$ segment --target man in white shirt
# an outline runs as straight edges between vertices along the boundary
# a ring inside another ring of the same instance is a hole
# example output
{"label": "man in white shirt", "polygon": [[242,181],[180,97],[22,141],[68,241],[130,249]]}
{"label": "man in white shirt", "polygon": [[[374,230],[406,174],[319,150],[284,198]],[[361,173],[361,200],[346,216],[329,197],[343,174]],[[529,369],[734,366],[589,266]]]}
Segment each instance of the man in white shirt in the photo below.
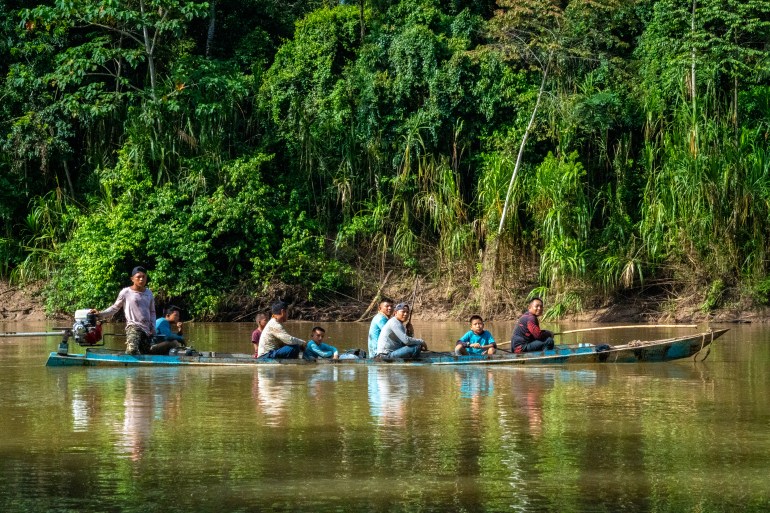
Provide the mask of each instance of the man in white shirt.
{"label": "man in white shirt", "polygon": [[394,316],[386,322],[382,329],[378,339],[377,350],[377,355],[389,358],[411,359],[419,357],[421,351],[427,351],[428,347],[424,340],[415,338],[408,336],[404,325],[408,321],[410,308],[408,304],[404,303],[400,303],[396,306]]}
{"label": "man in white shirt", "polygon": [[272,317],[270,321],[266,324],[259,339],[257,358],[291,359],[295,359],[299,357],[300,352],[305,349],[305,341],[290,335],[282,325],[287,319],[287,304],[281,301],[274,304],[271,309]]}

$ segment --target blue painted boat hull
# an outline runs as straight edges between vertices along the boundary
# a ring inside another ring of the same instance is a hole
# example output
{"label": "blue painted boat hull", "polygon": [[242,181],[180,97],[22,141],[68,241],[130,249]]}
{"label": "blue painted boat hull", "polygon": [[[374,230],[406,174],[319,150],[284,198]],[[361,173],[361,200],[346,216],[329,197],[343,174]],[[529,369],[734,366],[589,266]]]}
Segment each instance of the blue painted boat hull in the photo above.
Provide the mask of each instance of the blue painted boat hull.
{"label": "blue painted boat hull", "polygon": [[608,350],[597,352],[594,347],[584,347],[570,346],[548,351],[518,354],[500,353],[490,356],[481,355],[457,356],[452,354],[424,353],[423,357],[417,360],[379,359],[331,360],[306,361],[301,359],[293,360],[256,359],[248,354],[213,353],[203,352],[192,355],[128,355],[123,352],[99,348],[89,348],[82,354],[72,354],[62,355],[54,351],[49,355],[47,366],[56,367],[75,366],[123,367],[170,366],[244,366],[267,365],[418,365],[551,365],[617,363],[662,362],[689,358],[706,359],[712,342],[728,330],[723,329],[681,337],[652,341],[638,341],[612,347]]}

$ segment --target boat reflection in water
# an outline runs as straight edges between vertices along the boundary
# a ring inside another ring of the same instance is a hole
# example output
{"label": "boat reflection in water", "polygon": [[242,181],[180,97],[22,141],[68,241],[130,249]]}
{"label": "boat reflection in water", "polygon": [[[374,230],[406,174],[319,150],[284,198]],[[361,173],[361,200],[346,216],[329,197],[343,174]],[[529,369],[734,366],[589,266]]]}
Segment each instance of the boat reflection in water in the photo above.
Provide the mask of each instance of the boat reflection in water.
{"label": "boat reflection in water", "polygon": [[[576,511],[672,512],[767,511],[770,443],[764,434],[770,409],[762,393],[770,382],[770,331],[765,327],[730,333],[705,362],[643,363],[631,365],[583,364],[572,367],[353,365],[315,365],[180,367],[172,373],[164,367],[50,368],[41,366],[40,355],[50,350],[49,343],[33,345],[0,343],[0,366],[7,391],[0,397],[0,427],[6,435],[0,442],[3,511],[149,512],[284,511],[350,512],[355,511]],[[217,353],[233,350],[229,331],[211,345]]]}

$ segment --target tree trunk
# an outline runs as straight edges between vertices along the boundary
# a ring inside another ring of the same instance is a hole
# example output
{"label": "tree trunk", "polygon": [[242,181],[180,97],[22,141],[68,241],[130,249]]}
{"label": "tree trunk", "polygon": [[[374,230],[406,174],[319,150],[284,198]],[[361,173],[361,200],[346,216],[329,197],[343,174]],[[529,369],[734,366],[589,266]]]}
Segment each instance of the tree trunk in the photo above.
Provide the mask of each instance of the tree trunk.
{"label": "tree trunk", "polygon": [[482,262],[479,292],[479,298],[480,314],[484,319],[488,319],[494,312],[494,306],[497,302],[495,278],[497,274],[500,241],[500,237],[492,235],[487,239],[487,243],[482,258]]}
{"label": "tree trunk", "polygon": [[482,317],[486,318],[495,313],[493,309],[497,299],[495,280],[499,259],[500,241],[514,183],[523,158],[523,153],[543,96],[551,62],[551,56],[549,56],[543,74],[535,105],[521,141],[515,165],[507,192],[497,234],[488,238],[482,261],[479,295],[479,302]]}
{"label": "tree trunk", "polygon": [[210,57],[211,49],[213,42],[215,34],[216,18],[216,10],[217,0],[210,0],[210,18],[207,36],[205,52],[205,56],[208,58]]}
{"label": "tree trunk", "polygon": [[65,159],[63,159],[63,166],[66,178],[70,193],[72,198],[75,198],[75,192],[68,165],[68,161]]}
{"label": "tree trunk", "polygon": [[[146,24],[142,26],[143,36],[148,62],[148,68],[150,79],[151,96],[154,100],[156,98],[155,94],[156,84],[155,69],[153,55],[153,46],[147,25]],[[140,10],[143,16],[145,15],[145,11],[144,0],[140,0],[139,4],[140,6]]]}
{"label": "tree trunk", "polygon": [[[691,69],[690,80],[691,86],[690,90],[692,109],[692,125],[690,147],[691,154],[696,158],[698,154],[698,134],[697,119],[696,82],[696,54],[694,42],[691,51]],[[691,23],[691,34],[694,40],[695,33],[696,0],[693,0],[692,4]]]}
{"label": "tree trunk", "polygon": [[120,86],[120,82],[122,75],[122,51],[123,35],[121,32],[119,39],[118,47],[121,51],[116,59],[116,68],[115,89],[115,93],[119,93],[121,89]]}
{"label": "tree trunk", "polygon": [[523,135],[512,176],[509,184],[497,234],[499,237],[503,230],[504,222],[509,206],[510,199],[516,176],[521,164],[524,148],[535,119],[543,94],[549,70],[551,57],[549,56],[542,78],[541,84],[533,111],[531,117]]}
{"label": "tree trunk", "polygon": [[360,0],[359,7],[360,5],[360,34],[361,42],[363,45],[364,41],[365,34],[364,11],[364,4],[365,0]]}

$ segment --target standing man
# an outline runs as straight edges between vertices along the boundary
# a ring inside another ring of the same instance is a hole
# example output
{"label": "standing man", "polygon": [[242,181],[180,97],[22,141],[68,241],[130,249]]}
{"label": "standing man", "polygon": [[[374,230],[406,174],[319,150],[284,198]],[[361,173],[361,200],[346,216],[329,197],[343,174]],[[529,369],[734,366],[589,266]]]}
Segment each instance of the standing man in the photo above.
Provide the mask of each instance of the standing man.
{"label": "standing man", "polygon": [[393,317],[388,320],[382,329],[378,339],[377,355],[392,358],[412,359],[418,357],[422,351],[427,351],[428,347],[424,340],[411,337],[407,335],[404,324],[408,321],[410,308],[408,304],[404,303],[399,303],[395,308],[395,313]]}
{"label": "standing man", "polygon": [[368,357],[373,358],[377,353],[377,346],[380,333],[386,323],[393,313],[393,301],[387,298],[383,298],[379,303],[378,312],[374,317],[371,322],[368,334]]}
{"label": "standing man", "polygon": [[150,353],[152,341],[155,331],[156,313],[153,293],[147,286],[148,277],[145,267],[137,266],[132,271],[130,277],[132,285],[121,290],[114,304],[103,311],[91,310],[96,314],[98,319],[109,318],[122,308],[126,319],[126,354],[137,355]]}
{"label": "standing man", "polygon": [[299,357],[300,352],[304,350],[305,346],[305,342],[301,339],[291,336],[286,330],[283,325],[288,318],[287,313],[287,303],[280,301],[272,305],[271,311],[272,317],[266,325],[259,339],[257,358],[286,359],[295,359]]}
{"label": "standing man", "polygon": [[554,344],[553,333],[547,330],[540,330],[538,317],[543,314],[543,302],[539,297],[535,297],[530,302],[528,306],[528,311],[519,318],[513,332],[511,340],[513,351],[515,353],[539,351],[546,349],[554,349]]}

